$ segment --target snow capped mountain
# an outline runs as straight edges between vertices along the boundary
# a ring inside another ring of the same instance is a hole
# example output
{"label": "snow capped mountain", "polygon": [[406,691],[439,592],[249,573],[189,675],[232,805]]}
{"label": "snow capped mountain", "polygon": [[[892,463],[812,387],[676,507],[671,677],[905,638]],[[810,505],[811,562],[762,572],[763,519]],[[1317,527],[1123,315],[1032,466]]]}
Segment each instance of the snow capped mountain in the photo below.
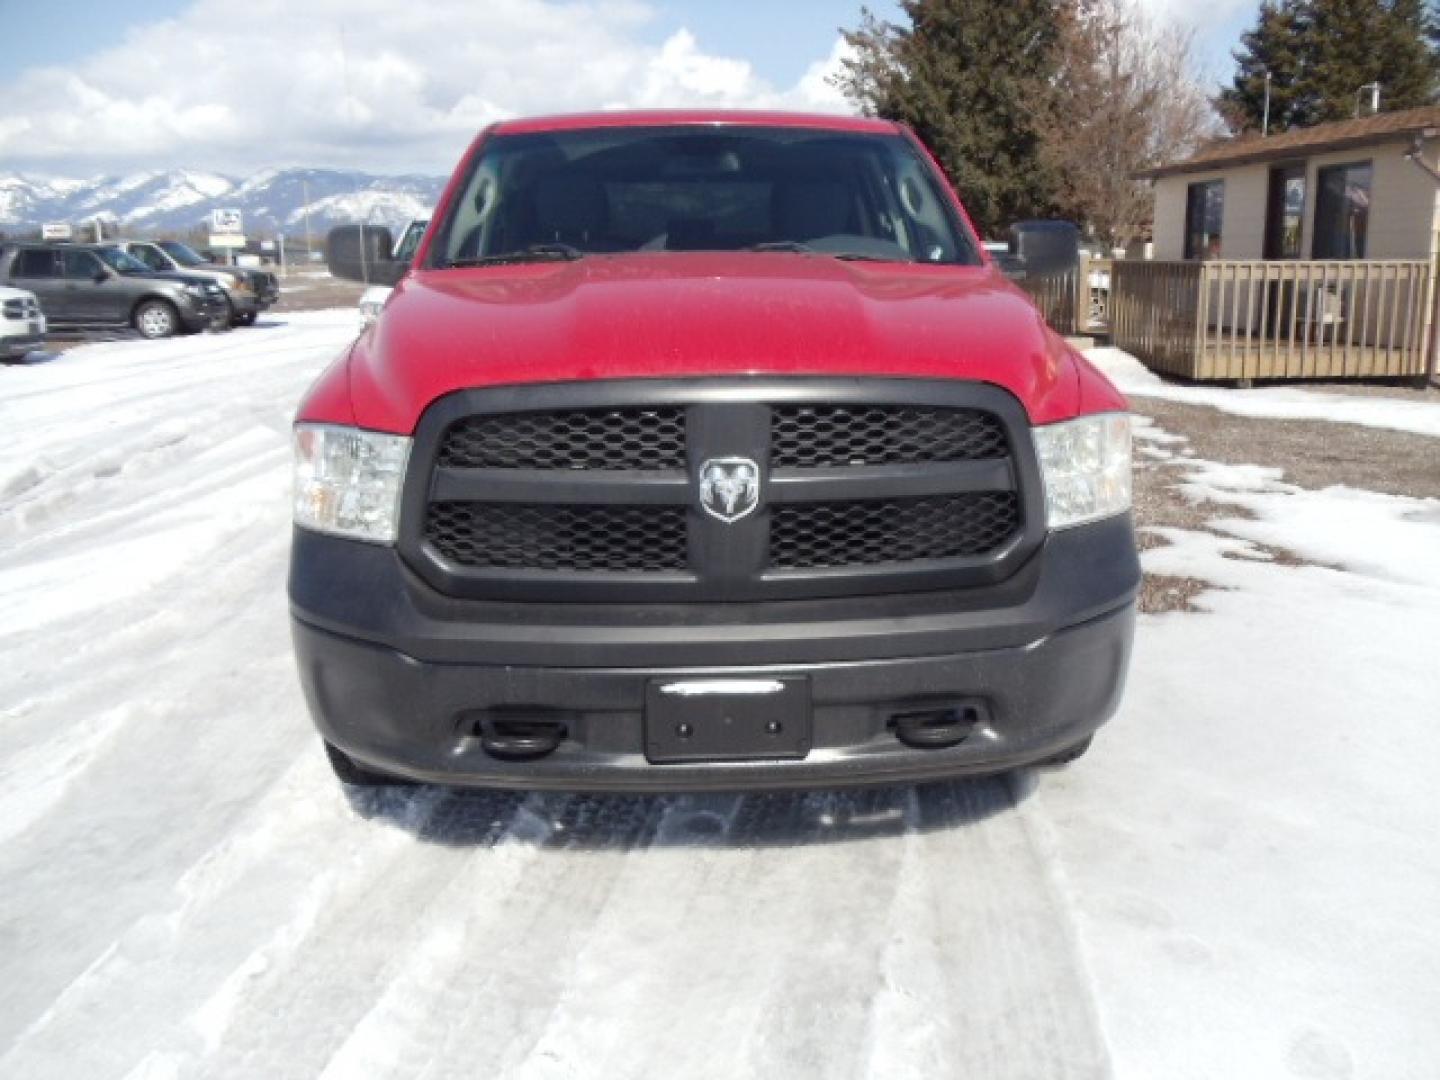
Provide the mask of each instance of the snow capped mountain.
{"label": "snow capped mountain", "polygon": [[97,218],[119,222],[125,230],[141,233],[186,230],[204,223],[213,209],[239,207],[251,232],[273,231],[277,222],[290,232],[307,224],[315,234],[341,223],[360,220],[395,226],[427,211],[437,199],[444,179],[417,175],[386,177],[344,170],[266,168],[242,179],[198,170],[145,171],[121,176],[100,176],[87,179],[33,177],[20,174],[0,174],[0,228],[13,234],[33,230],[46,221],[84,222]]}

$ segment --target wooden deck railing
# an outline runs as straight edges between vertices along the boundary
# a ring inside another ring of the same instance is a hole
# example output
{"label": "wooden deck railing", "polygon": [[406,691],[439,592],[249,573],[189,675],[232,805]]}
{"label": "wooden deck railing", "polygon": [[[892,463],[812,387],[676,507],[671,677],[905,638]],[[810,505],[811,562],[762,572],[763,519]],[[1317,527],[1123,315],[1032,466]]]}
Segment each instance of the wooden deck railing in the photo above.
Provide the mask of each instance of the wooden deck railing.
{"label": "wooden deck railing", "polygon": [[1050,327],[1058,333],[1069,335],[1077,332],[1079,270],[1075,266],[1064,270],[1046,273],[1028,273],[1016,282],[1028,294]]}
{"label": "wooden deck railing", "polygon": [[1082,257],[1078,266],[1059,271],[1041,274],[1028,274],[1018,280],[1018,284],[1029,294],[1051,328],[1064,335],[1082,335],[1107,330],[1109,323],[1109,273],[1112,260]]}
{"label": "wooden deck railing", "polygon": [[1247,261],[1161,262],[1116,259],[1111,272],[1111,324],[1113,342],[1158,371],[1191,379],[1328,378],[1425,375],[1433,284],[1428,263],[1418,260],[1346,261]]}

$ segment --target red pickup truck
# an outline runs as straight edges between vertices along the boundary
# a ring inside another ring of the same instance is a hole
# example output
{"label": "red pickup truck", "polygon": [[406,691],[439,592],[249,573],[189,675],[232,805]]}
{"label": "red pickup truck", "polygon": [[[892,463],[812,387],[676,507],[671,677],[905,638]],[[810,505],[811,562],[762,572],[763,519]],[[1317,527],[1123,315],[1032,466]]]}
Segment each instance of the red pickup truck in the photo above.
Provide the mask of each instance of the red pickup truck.
{"label": "red pickup truck", "polygon": [[1071,759],[1117,706],[1128,665],[1139,571],[1130,512],[1130,432],[1125,400],[990,263],[953,192],[920,142],[902,126],[874,119],[724,112],[616,112],[496,123],[477,137],[450,182],[412,264],[391,263],[383,230],[342,229],[330,238],[334,273],[398,284],[380,316],[312,387],[295,420],[295,521],[289,589],[299,672],[310,708],[340,779],[357,784],[418,781],[506,788],[628,791],[779,788],[921,781]]}

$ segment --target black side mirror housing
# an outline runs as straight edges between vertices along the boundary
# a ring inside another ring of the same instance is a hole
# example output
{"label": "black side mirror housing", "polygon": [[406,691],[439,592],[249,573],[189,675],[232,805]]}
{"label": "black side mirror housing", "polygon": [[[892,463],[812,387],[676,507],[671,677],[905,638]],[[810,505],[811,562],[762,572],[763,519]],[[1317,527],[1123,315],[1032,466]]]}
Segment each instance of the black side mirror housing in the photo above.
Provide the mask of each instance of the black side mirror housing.
{"label": "black side mirror housing", "polygon": [[392,259],[393,239],[388,228],[360,225],[347,225],[332,229],[326,237],[325,256],[330,273],[335,277],[367,284],[394,286],[408,269],[408,264]]}
{"label": "black side mirror housing", "polygon": [[1009,240],[1010,253],[1021,260],[1027,273],[1033,275],[1050,275],[1062,273],[1078,268],[1080,252],[1078,227],[1071,222],[1044,220],[1019,221],[1011,226]]}

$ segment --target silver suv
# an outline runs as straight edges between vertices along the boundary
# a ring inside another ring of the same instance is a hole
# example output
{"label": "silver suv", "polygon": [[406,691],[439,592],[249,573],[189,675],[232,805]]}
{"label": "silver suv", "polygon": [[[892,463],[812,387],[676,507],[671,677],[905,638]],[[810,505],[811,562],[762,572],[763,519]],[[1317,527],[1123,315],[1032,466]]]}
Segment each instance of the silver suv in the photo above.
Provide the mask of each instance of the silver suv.
{"label": "silver suv", "polygon": [[155,272],[184,274],[209,278],[222,288],[229,308],[228,322],[233,326],[248,326],[254,323],[259,313],[279,299],[279,285],[274,275],[264,271],[246,268],[222,266],[208,261],[182,242],[169,240],[153,241],[121,240],[114,243]]}

